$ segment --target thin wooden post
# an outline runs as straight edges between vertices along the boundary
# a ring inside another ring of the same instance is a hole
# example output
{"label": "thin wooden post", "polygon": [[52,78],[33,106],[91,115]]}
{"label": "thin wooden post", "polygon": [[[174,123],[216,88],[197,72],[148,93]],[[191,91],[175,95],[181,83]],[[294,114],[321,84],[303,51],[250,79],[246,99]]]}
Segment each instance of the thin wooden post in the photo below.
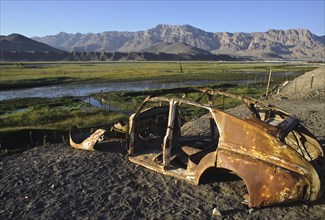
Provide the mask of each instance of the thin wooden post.
{"label": "thin wooden post", "polygon": [[179,56],[179,68],[181,73],[183,73],[183,70],[180,58]]}
{"label": "thin wooden post", "polygon": [[313,85],[313,83],[314,75],[312,73],[311,82],[310,88],[312,89]]}
{"label": "thin wooden post", "polygon": [[268,96],[269,88],[272,74],[272,69],[270,69],[270,71],[268,81],[266,92],[266,96]]}
{"label": "thin wooden post", "polygon": [[111,103],[111,98],[109,93],[108,98],[108,110],[110,113]]}

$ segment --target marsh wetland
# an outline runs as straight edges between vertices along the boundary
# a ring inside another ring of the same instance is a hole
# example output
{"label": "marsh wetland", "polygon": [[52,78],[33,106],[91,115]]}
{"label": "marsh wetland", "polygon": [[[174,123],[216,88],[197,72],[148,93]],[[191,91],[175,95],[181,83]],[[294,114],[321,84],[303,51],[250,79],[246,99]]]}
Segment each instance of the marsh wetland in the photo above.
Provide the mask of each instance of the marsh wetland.
{"label": "marsh wetland", "polygon": [[[39,62],[31,62],[29,63],[0,63],[0,125],[1,149],[12,146],[6,141],[9,134],[24,131],[27,135],[32,129],[40,130],[59,131],[63,134],[57,138],[57,142],[66,141],[66,131],[74,125],[81,127],[95,127],[108,125],[120,120],[127,120],[127,113],[134,112],[146,96],[154,90],[168,89],[179,87],[211,87],[241,95],[255,97],[261,96],[265,91],[270,69],[272,69],[271,87],[287,80],[291,80],[300,75],[315,68],[315,66],[291,64],[255,63],[187,62],[132,62],[81,62],[71,63],[51,62],[47,63]],[[39,143],[48,141],[41,137]],[[92,102],[84,102],[92,98]],[[96,99],[100,104],[94,104]]]}

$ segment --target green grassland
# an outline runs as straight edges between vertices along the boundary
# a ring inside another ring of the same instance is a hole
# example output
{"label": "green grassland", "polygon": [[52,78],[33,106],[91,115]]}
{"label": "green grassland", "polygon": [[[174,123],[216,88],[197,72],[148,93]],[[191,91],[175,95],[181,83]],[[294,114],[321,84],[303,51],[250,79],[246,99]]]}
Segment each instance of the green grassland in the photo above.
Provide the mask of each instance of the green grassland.
{"label": "green grassland", "polygon": [[[273,73],[282,72],[288,72],[292,73],[289,78],[284,75],[272,78],[272,83],[277,84],[294,77],[317,68],[317,66],[259,63],[247,63],[193,62],[182,62],[182,73],[179,62],[80,62],[70,63],[52,62],[48,63],[38,62],[32,63],[0,63],[0,90],[62,84],[74,84],[150,80],[170,81],[187,80],[213,80],[217,81],[250,80],[262,76],[266,79],[271,68]],[[137,109],[143,100],[152,91],[143,91],[141,92],[125,92],[103,93],[94,97],[100,100],[106,100],[112,106],[122,112],[110,112],[90,105],[77,98],[72,97],[51,99],[43,98],[34,98],[0,101],[0,156],[1,154],[1,142],[4,136],[13,133],[14,135],[24,130],[27,135],[33,130],[50,130],[65,131],[63,139],[67,140],[66,131],[74,125],[81,127],[104,127],[119,120],[127,120],[128,116],[124,112],[132,113]],[[221,85],[210,85],[218,89],[241,95],[257,98],[265,92],[266,81],[262,83],[236,85],[232,83]],[[231,100],[220,100],[216,100],[218,107],[230,108],[240,104]],[[3,152],[7,152],[6,148]]]}
{"label": "green grassland", "polygon": [[[51,62],[47,63],[39,62],[32,62],[28,63],[0,63],[0,89],[31,87],[52,84],[77,83],[88,83],[120,81],[146,80],[151,79],[167,81],[204,79],[221,81],[254,79],[257,75],[268,76],[270,69],[274,72],[293,72],[297,76],[316,67],[312,66],[280,64],[262,63],[231,63],[209,62],[182,62],[183,73],[180,72],[179,62],[79,62],[71,63]],[[0,107],[0,132],[3,130],[32,127],[43,128],[67,129],[74,124],[84,127],[104,123],[108,123],[126,116],[116,113],[108,113],[103,110],[89,105],[75,98],[46,99],[36,98],[25,99],[2,101]],[[150,91],[136,92],[119,92],[107,94],[103,93],[98,99],[105,99],[109,98],[110,105],[124,112],[134,112],[140,104],[145,96],[149,95]],[[234,85],[229,88],[227,88],[230,92],[248,96],[259,97],[265,90],[265,81],[264,84],[244,85]],[[285,80],[285,76],[271,78],[274,84]],[[218,89],[224,89],[222,86]]]}
{"label": "green grassland", "polygon": [[[250,79],[254,79],[254,77],[268,74],[271,68],[273,72],[295,72],[299,74],[309,71],[316,67],[309,66],[281,64],[259,63],[251,63],[247,64],[241,63],[200,62],[182,62],[182,68],[183,72],[180,72],[179,62],[87,62],[67,63],[53,62],[51,63],[0,63],[0,90],[60,84],[111,82],[127,81],[154,80],[170,81],[181,80],[205,80],[218,80],[223,81],[227,80]],[[274,80],[282,80],[275,77]]]}
{"label": "green grassland", "polygon": [[84,127],[99,126],[113,123],[121,119],[126,119],[125,115],[113,112],[109,113],[75,98],[59,98],[55,99],[41,98],[32,98],[30,99],[23,99],[3,101],[0,110],[0,132],[4,131],[13,130],[35,128],[63,130],[68,130],[72,125],[76,125],[79,127]]}
{"label": "green grassland", "polygon": [[[51,143],[63,142],[67,144],[68,138],[68,130],[74,125],[83,128],[99,127],[109,129],[111,124],[115,123],[119,120],[123,120],[127,121],[127,115],[115,112],[108,112],[102,109],[90,105],[77,98],[70,97],[68,98],[57,98],[53,99],[45,98],[35,98],[8,100],[0,102],[0,156],[5,156],[39,144],[44,145]],[[31,144],[31,134],[33,134],[33,141]]]}

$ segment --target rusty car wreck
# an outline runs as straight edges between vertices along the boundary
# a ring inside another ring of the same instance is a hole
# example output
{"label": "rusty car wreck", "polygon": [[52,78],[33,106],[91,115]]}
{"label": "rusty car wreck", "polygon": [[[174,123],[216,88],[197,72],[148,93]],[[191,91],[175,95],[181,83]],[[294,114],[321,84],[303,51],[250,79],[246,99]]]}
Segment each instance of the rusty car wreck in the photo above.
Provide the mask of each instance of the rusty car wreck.
{"label": "rusty car wreck", "polygon": [[[222,175],[226,171],[236,175],[243,180],[247,188],[247,201],[249,207],[257,207],[289,202],[300,200],[311,201],[317,200],[322,194],[325,163],[323,149],[313,134],[308,131],[300,122],[298,118],[274,106],[268,105],[256,100],[210,89],[201,89],[183,88],[154,93],[145,99],[137,111],[130,116],[127,136],[127,143],[128,157],[130,161],[160,173],[176,177],[195,185],[199,184],[203,174],[209,170],[214,169],[216,175]],[[232,104],[230,100],[240,101],[246,104],[249,116],[236,116],[223,110],[226,104]],[[84,140],[87,144],[76,144],[70,134],[70,143],[72,147],[84,149],[92,149],[91,145],[95,145],[103,134],[105,130],[98,130]],[[186,125],[192,121],[192,127],[186,130]],[[195,128],[203,125],[204,131]]]}

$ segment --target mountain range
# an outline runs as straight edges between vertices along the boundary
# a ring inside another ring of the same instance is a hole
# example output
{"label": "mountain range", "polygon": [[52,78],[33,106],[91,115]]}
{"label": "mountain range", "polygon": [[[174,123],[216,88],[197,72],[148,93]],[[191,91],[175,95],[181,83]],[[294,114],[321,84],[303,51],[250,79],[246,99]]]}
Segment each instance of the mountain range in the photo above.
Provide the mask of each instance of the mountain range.
{"label": "mountain range", "polygon": [[159,43],[147,48],[147,49],[140,52],[116,52],[76,51],[68,52],[54,48],[21,35],[17,34],[12,34],[7,36],[0,36],[0,61],[119,61],[126,61],[130,60],[145,61],[176,60],[188,60],[225,61],[237,61],[243,59],[225,55],[221,55],[213,54],[207,51],[182,43]]}
{"label": "mountain range", "polygon": [[52,35],[41,37],[33,37],[32,39],[62,50],[88,52],[92,51],[99,52],[154,52],[181,53],[184,51],[189,51],[195,53],[199,51],[204,53],[225,54],[239,56],[248,56],[266,59],[270,58],[283,59],[319,59],[323,60],[325,57],[325,36],[318,36],[305,29],[271,30],[264,32],[245,33],[241,32],[236,33],[220,32],[207,32],[189,25],[160,25],[148,30],[133,32],[126,32],[112,31],[94,34],[95,33],[81,34],[70,34],[62,32],[56,35]]}
{"label": "mountain range", "polygon": [[324,61],[325,57],[325,36],[318,36],[305,29],[275,30],[270,30],[266,32],[240,33],[216,32],[218,33],[207,32],[189,25],[159,25],[154,28],[145,31],[131,32],[106,32],[95,34],[90,33],[86,34],[69,34],[62,32],[56,35],[28,38],[18,34],[13,34],[6,36],[0,36],[0,44],[1,60],[11,61],[24,60],[120,60],[175,60],[179,59],[190,60],[232,60],[255,59],[298,59],[319,60]]}

